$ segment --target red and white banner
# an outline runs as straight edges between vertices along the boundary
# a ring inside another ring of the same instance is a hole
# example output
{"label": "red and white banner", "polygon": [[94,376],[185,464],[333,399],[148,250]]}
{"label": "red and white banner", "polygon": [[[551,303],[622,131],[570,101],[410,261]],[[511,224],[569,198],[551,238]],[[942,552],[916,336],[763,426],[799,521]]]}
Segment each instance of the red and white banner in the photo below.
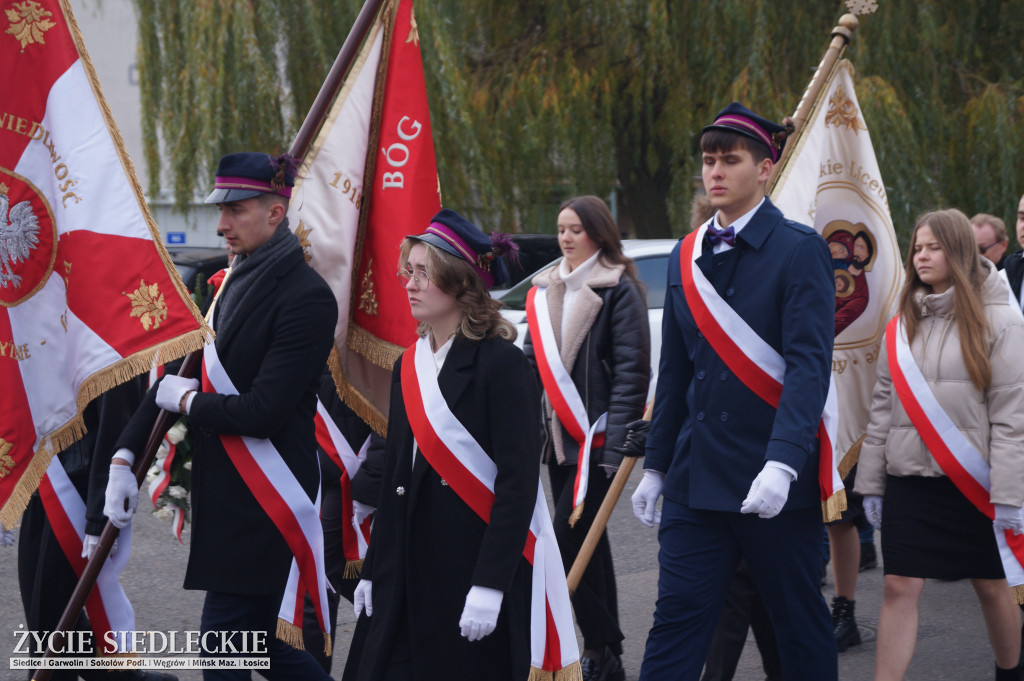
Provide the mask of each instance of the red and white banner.
{"label": "red and white banner", "polygon": [[[129,649],[135,626],[134,611],[119,581],[119,575],[130,557],[132,528],[130,524],[121,530],[117,539],[117,551],[105,561],[86,602],[85,609],[101,655],[112,655]],[[39,486],[39,493],[46,515],[60,546],[76,575],[80,578],[88,560],[82,557],[86,520],[86,505],[63,468],[58,457],[53,457]],[[108,649],[108,638],[116,642],[116,649]],[[107,637],[107,632],[113,632],[114,637]]]}
{"label": "red and white banner", "polygon": [[404,348],[415,340],[415,322],[409,315],[407,297],[396,277],[399,246],[405,235],[422,232],[440,208],[439,187],[418,32],[411,0],[400,0],[397,5],[389,3],[377,18],[299,172],[289,212],[290,224],[304,245],[310,265],[332,286],[339,304],[339,315],[331,366],[342,399],[381,435],[385,432],[391,369]]}
{"label": "red and white banner", "polygon": [[159,233],[148,213],[143,194],[114,123],[66,1],[35,0],[5,5],[0,41],[0,203],[0,397],[0,526],[13,527],[53,456],[84,433],[81,413],[90,400],[115,385],[202,345],[209,332],[159,241]]}
{"label": "red and white banner", "polygon": [[586,494],[592,448],[604,446],[607,412],[601,415],[591,425],[583,400],[562,361],[551,322],[545,288],[535,286],[528,291],[526,308],[529,330],[534,343],[535,354],[542,383],[559,421],[574,439],[579,447],[577,469],[574,485],[573,510],[569,522],[574,526],[581,513]]}
{"label": "red and white banner", "polygon": [[[466,504],[487,523],[494,500],[494,486],[498,467],[450,410],[437,382],[436,368],[428,338],[422,337],[403,355],[401,380],[404,400],[412,430],[421,453]],[[565,574],[542,486],[539,482],[535,506],[523,555],[532,566],[531,639],[531,679],[541,678],[543,672],[560,679],[559,671],[579,665],[579,654]]]}
{"label": "red and white banner", "polygon": [[[786,369],[785,360],[774,348],[761,338],[729,304],[722,299],[696,263],[701,252],[694,245],[701,243],[708,228],[708,222],[684,238],[680,252],[682,285],[686,301],[698,327],[716,352],[743,383],[749,389],[770,405],[777,407],[781,397]],[[823,512],[826,521],[836,520],[846,507],[843,482],[838,472],[833,444],[836,440],[837,402],[834,383],[830,376],[829,388],[817,433],[819,441],[819,482]]]}
{"label": "red and white banner", "polygon": [[838,62],[798,137],[790,141],[770,197],[786,216],[813,226],[827,240],[832,256],[835,281],[835,338],[833,372],[839,407],[836,446],[837,455],[843,459],[839,468],[844,477],[856,461],[857,445],[866,431],[882,336],[886,324],[895,314],[905,272],[888,206],[886,192],[867,127],[856,97],[851,63],[845,60]]}
{"label": "red and white banner", "polygon": [[[889,322],[885,335],[889,369],[897,396],[925,445],[943,471],[970,502],[990,519],[995,519],[995,510],[990,498],[990,465],[972,445],[948,415],[934,395],[912,353],[901,318],[897,317]],[[1007,581],[1012,588],[1024,585],[1024,535],[1016,535],[1010,530],[994,531]]]}
{"label": "red and white banner", "polygon": [[[245,436],[220,434],[220,439],[231,461],[262,508],[271,519],[287,543],[299,568],[300,577],[313,600],[320,628],[325,634],[326,655],[331,655],[329,634],[331,625],[326,594],[327,583],[325,574],[323,536],[317,504],[311,501],[281,455],[270,440]],[[219,359],[215,344],[211,344],[203,351],[202,392],[214,392],[224,395],[237,395],[238,392]]]}

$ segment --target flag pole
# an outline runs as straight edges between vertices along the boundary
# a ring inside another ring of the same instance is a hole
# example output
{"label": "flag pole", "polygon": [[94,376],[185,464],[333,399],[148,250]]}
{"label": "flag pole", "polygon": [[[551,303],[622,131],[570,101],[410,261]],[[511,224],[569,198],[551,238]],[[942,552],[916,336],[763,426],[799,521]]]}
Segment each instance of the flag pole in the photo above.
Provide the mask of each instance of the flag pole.
{"label": "flag pole", "polygon": [[304,157],[328,114],[333,101],[356,57],[385,0],[366,0],[351,29],[340,51],[298,132],[289,151],[290,156],[300,159]]}
{"label": "flag pole", "polygon": [[[360,12],[289,150],[289,154],[300,159],[305,155],[329,111],[332,101],[356,57],[385,0],[366,0]],[[57,656],[51,648],[63,649],[65,636],[77,620],[120,531],[108,521],[70,599],[50,639],[51,643],[43,659]],[[151,431],[142,455],[133,468],[137,483],[140,489],[164,435],[181,415],[161,410]],[[202,355],[198,351],[186,356],[178,375],[192,378],[197,372]],[[32,677],[33,681],[49,681],[53,670],[41,668]]]}
{"label": "flag pole", "polygon": [[[584,572],[589,563],[621,494],[638,458],[630,456],[623,459],[596,514],[594,519],[567,577],[567,583],[570,596],[574,595]],[[642,416],[644,420],[650,421],[653,413],[653,398]]]}
{"label": "flag pole", "polygon": [[766,194],[771,194],[801,135],[805,124],[823,90],[859,23],[857,16],[853,14],[844,14],[831,32],[831,41],[823,57],[802,97],[792,118],[795,126],[794,134],[788,139],[781,158],[774,166],[766,188]]}

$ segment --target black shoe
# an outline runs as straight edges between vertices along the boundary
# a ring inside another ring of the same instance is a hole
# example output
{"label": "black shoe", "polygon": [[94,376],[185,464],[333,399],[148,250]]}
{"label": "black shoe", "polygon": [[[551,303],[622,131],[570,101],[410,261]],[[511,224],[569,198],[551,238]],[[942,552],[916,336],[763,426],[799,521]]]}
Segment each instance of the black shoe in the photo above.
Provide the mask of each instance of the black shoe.
{"label": "black shoe", "polygon": [[583,681],[625,681],[625,676],[620,657],[614,653],[607,646],[600,661],[584,656],[580,660]]}
{"label": "black shoe", "polygon": [[860,556],[859,571],[863,571],[873,569],[878,566],[876,549],[874,543],[862,543]]}
{"label": "black shoe", "polygon": [[832,619],[834,635],[838,651],[843,653],[848,647],[859,645],[863,642],[854,616],[854,609],[855,601],[847,599],[841,596],[834,596],[832,602]]}

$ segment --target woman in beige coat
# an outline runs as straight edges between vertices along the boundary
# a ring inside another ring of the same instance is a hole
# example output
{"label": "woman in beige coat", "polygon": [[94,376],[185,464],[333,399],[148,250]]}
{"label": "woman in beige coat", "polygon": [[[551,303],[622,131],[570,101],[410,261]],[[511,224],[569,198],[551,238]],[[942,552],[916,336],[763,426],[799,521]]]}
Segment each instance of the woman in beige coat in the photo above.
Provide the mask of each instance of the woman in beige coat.
{"label": "woman in beige coat", "polygon": [[885,572],[884,596],[879,625],[875,680],[903,679],[912,657],[917,635],[918,602],[926,577],[950,580],[969,578],[979,598],[996,660],[996,679],[1016,679],[1020,647],[1020,612],[1010,597],[993,528],[1024,532],[1024,365],[1014,353],[1024,346],[1024,318],[1009,306],[1005,282],[979,253],[967,217],[957,209],[927,213],[918,219],[907,261],[907,277],[900,304],[900,315],[908,336],[911,353],[935,399],[965,439],[990,465],[990,500],[996,509],[994,522],[965,497],[947,476],[915,428],[894,387],[885,341],[879,359],[870,420],[860,459],[855,490],[865,495],[864,504],[869,521],[882,531],[882,549]]}

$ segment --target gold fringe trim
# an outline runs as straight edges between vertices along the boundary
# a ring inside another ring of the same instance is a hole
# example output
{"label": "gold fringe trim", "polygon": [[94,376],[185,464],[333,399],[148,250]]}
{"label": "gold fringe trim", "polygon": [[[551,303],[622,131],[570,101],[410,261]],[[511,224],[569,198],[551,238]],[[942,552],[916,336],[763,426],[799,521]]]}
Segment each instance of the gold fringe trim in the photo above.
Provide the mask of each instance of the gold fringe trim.
{"label": "gold fringe trim", "polygon": [[[276,638],[299,650],[305,650],[304,645],[301,628],[294,624],[278,617],[276,632]],[[328,642],[329,648],[329,637],[324,637]]]}
{"label": "gold fringe trim", "polygon": [[328,633],[324,632],[324,653],[326,657],[331,657],[333,652],[332,645],[331,637]]}
{"label": "gold fringe trim", "polygon": [[352,324],[348,331],[347,344],[349,348],[366,358],[375,365],[390,371],[405,349],[399,346],[380,339],[368,331]]}
{"label": "gold fringe trim", "polygon": [[530,666],[528,681],[582,681],[582,672],[580,662],[577,661],[563,668],[553,672]]}
{"label": "gold fringe trim", "polygon": [[822,511],[825,522],[832,522],[840,519],[843,511],[847,510],[847,497],[845,489],[841,489],[826,500],[822,502]]}
{"label": "gold fringe trim", "polygon": [[845,480],[850,471],[859,460],[859,456],[862,445],[866,437],[866,432],[853,443],[841,460],[837,468],[840,477]]}
{"label": "gold fringe trim", "polygon": [[576,523],[578,522],[582,514],[584,505],[585,502],[581,502],[579,505],[574,508],[570,516],[568,521],[570,526],[574,528]]}
{"label": "gold fringe trim", "polygon": [[206,325],[202,328],[163,342],[129,356],[86,378],[79,387],[76,407],[77,413],[66,422],[42,438],[32,458],[0,511],[0,525],[6,528],[13,528],[20,518],[31,496],[37,488],[53,456],[71,445],[85,435],[86,431],[82,414],[89,403],[103,393],[141,374],[148,372],[154,366],[165,363],[201,348],[213,339],[212,331]]}
{"label": "gold fringe trim", "polygon": [[1013,602],[1019,605],[1024,605],[1024,585],[1019,585],[1010,587],[1011,597],[1013,600]]}
{"label": "gold fringe trim", "polygon": [[356,559],[358,560],[347,561],[344,570],[342,577],[344,579],[354,579],[359,577],[364,559]]}
{"label": "gold fringe trim", "polygon": [[340,399],[347,405],[380,436],[386,436],[387,430],[387,415],[382,412],[355,387],[348,379],[341,365],[339,349],[335,346],[332,350],[328,360],[328,364]]}

